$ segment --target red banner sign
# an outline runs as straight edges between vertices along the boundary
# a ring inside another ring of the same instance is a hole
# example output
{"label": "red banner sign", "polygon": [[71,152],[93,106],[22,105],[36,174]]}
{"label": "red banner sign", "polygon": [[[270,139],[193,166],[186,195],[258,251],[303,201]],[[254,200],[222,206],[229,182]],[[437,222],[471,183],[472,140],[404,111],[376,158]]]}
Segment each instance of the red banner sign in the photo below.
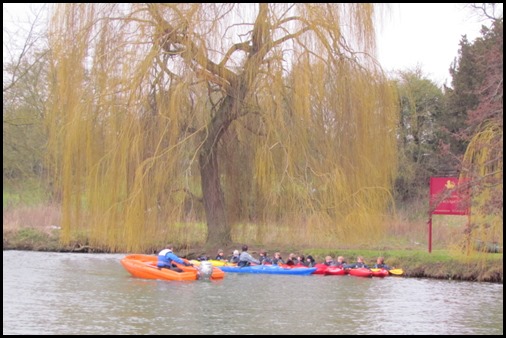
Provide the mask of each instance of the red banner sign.
{"label": "red banner sign", "polygon": [[430,206],[433,214],[454,215],[466,215],[469,213],[469,209],[467,189],[459,189],[459,179],[455,177],[430,177]]}

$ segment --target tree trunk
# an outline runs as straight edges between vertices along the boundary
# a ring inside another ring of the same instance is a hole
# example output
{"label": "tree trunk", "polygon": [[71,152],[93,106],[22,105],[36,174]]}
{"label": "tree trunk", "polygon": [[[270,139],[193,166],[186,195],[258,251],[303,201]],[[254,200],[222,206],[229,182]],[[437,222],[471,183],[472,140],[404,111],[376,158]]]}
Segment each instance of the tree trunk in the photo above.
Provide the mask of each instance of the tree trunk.
{"label": "tree trunk", "polygon": [[233,94],[226,97],[205,131],[205,140],[199,155],[199,161],[204,208],[206,215],[208,231],[206,246],[210,247],[221,246],[226,246],[232,242],[231,231],[231,226],[228,220],[224,195],[221,184],[218,156],[219,141],[232,122],[237,116],[237,112],[240,111],[240,104],[243,100],[246,92],[241,85],[235,84]]}
{"label": "tree trunk", "polygon": [[200,153],[199,159],[199,163],[201,174],[201,181],[204,206],[207,220],[208,230],[208,234],[206,244],[208,247],[221,246],[225,246],[231,243],[231,228],[226,215],[224,196],[221,185],[217,153],[218,143],[214,137],[214,142],[209,140],[212,138],[210,136],[206,141]]}

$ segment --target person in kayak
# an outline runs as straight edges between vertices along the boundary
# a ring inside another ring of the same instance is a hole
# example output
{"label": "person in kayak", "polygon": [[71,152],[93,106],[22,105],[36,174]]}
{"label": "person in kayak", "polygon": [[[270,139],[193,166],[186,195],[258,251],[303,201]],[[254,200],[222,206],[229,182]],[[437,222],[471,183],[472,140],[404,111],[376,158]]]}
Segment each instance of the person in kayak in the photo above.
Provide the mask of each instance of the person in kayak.
{"label": "person in kayak", "polygon": [[327,256],[326,255],[325,260],[323,264],[327,266],[336,266],[336,262],[333,260],[332,256]]}
{"label": "person in kayak", "polygon": [[314,267],[316,263],[315,260],[312,255],[308,255],[306,258],[304,266],[305,264],[308,267]]}
{"label": "person in kayak", "polygon": [[251,263],[258,264],[259,266],[260,262],[260,261],[252,257],[247,251],[248,251],[248,247],[247,245],[243,245],[242,247],[242,251],[239,257],[239,259],[238,266],[243,267],[251,265]]}
{"label": "person in kayak", "polygon": [[281,256],[280,252],[276,252],[274,255],[274,258],[272,260],[272,264],[274,265],[278,265],[285,264],[285,263]]}
{"label": "person in kayak", "polygon": [[290,253],[288,258],[286,262],[286,264],[292,266],[298,264],[298,261],[295,254],[294,253]]}
{"label": "person in kayak", "polygon": [[188,263],[173,253],[173,246],[172,244],[168,244],[165,249],[161,250],[158,254],[158,258],[157,265],[158,268],[164,268],[173,270],[179,272],[184,271],[171,263],[175,262],[187,266],[194,266],[190,263]]}
{"label": "person in kayak", "polygon": [[304,266],[308,266],[304,263],[306,263],[306,260],[304,255],[298,255],[297,258],[298,263],[295,265]]}
{"label": "person in kayak", "polygon": [[272,259],[267,256],[267,252],[265,250],[261,250],[259,254],[260,254],[260,256],[259,260],[262,265],[268,264],[272,264]]}
{"label": "person in kayak", "polygon": [[239,263],[239,259],[240,255],[238,250],[234,250],[232,255],[229,259],[229,262],[232,263]]}
{"label": "person in kayak", "polygon": [[357,258],[357,262],[355,263],[344,265],[343,267],[347,269],[362,268],[369,268],[369,266],[365,264],[364,258],[362,256],[358,256]]}
{"label": "person in kayak", "polygon": [[347,264],[343,256],[338,256],[336,263],[336,266],[340,268],[342,268]]}
{"label": "person in kayak", "polygon": [[393,268],[389,266],[384,263],[384,257],[380,257],[382,256],[378,257],[376,263],[373,267],[376,268],[384,269],[388,270],[392,270]]}
{"label": "person in kayak", "polygon": [[221,249],[219,249],[216,257],[215,260],[226,260],[226,258],[224,256],[224,251]]}

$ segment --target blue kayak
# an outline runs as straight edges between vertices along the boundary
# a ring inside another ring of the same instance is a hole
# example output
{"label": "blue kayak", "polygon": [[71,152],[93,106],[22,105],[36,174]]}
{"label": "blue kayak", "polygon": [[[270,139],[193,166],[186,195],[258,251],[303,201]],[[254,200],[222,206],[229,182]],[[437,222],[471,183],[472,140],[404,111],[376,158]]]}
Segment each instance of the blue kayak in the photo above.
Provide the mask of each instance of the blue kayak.
{"label": "blue kayak", "polygon": [[271,274],[294,275],[309,275],[315,272],[317,268],[313,267],[311,268],[305,267],[285,268],[275,265],[252,265],[244,267],[230,266],[219,266],[218,268],[225,272],[236,273],[242,273],[265,274]]}

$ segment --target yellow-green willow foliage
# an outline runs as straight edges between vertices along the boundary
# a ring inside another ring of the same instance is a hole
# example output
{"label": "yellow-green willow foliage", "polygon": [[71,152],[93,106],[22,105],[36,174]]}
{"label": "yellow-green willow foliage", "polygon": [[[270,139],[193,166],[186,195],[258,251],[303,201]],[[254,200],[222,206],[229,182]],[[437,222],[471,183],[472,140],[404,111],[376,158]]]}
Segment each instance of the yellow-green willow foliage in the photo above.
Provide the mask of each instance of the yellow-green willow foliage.
{"label": "yellow-green willow foliage", "polygon": [[115,251],[147,250],[148,243],[176,242],[191,245],[196,239],[186,235],[189,225],[208,224],[201,229],[208,244],[230,243],[232,225],[255,223],[259,230],[257,240],[273,240],[267,235],[281,228],[291,234],[301,234],[294,242],[326,245],[371,240],[381,234],[396,166],[395,132],[398,110],[395,94],[374,59],[373,4],[63,4],[55,7],[50,35],[52,55],[52,93],[48,122],[52,163],[63,195],[63,241],[70,241],[75,231],[86,234],[91,245]]}
{"label": "yellow-green willow foliage", "polygon": [[503,156],[502,152],[503,136],[502,118],[500,121],[488,121],[471,140],[466,150],[464,157],[461,178],[470,182],[470,194],[471,200],[470,219],[467,231],[468,238],[460,242],[465,246],[470,245],[479,249],[490,250],[490,245],[494,243],[502,247],[503,243],[503,225],[502,202],[497,200],[498,194],[502,196],[503,186]]}

